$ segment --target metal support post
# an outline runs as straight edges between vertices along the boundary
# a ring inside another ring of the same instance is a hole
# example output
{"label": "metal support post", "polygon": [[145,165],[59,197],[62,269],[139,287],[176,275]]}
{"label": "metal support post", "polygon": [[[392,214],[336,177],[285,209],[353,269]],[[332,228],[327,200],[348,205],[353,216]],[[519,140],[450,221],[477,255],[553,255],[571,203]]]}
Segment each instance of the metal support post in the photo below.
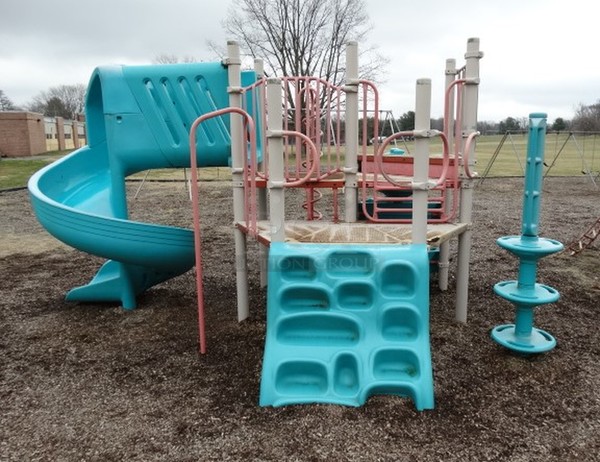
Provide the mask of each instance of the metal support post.
{"label": "metal support post", "polygon": [[[265,161],[266,149],[266,141],[264,137],[264,128],[261,123],[266,119],[263,116],[266,110],[265,104],[265,90],[264,85],[260,85],[256,91],[254,104],[256,116],[262,119],[256,123],[261,128],[258,136],[260,140],[260,145],[262,149],[262,159],[258,167],[258,171],[263,170],[263,165]],[[259,257],[260,283],[261,287],[267,287],[268,247],[259,243]],[[260,188],[257,192],[257,200],[258,220],[261,221],[267,220],[268,216],[267,203],[267,188]],[[264,65],[263,60],[257,58],[254,62],[254,67],[258,81],[264,77]]]}
{"label": "metal support post", "polygon": [[[443,291],[448,289],[450,251],[449,242],[445,242],[440,245],[438,279],[438,287]],[[450,147],[454,146],[454,131],[453,127],[455,122],[454,115],[455,110],[454,105],[454,97],[455,91],[453,88],[452,93],[449,99],[449,106],[445,111],[448,116],[448,120],[444,121],[448,129],[446,135]],[[456,78],[456,59],[447,59],[445,73],[445,88],[448,88]],[[450,213],[452,206],[450,201],[454,198],[446,190],[444,204],[446,214]],[[453,161],[457,162],[456,157]],[[458,188],[458,185],[453,186]]]}
{"label": "metal support post", "polygon": [[344,191],[345,203],[345,222],[356,222],[357,218],[357,194],[358,190],[356,177],[358,168],[358,42],[351,41],[347,43],[346,54],[346,119],[345,123],[346,133],[346,141],[345,164],[344,172],[345,174],[345,187]]}
{"label": "metal support post", "polygon": [[[244,186],[244,144],[243,122],[240,117],[231,115],[230,119],[232,164],[234,222],[243,222],[245,214],[244,199],[245,195]],[[236,227],[234,231],[235,236],[235,266],[237,286],[238,322],[248,318],[249,312],[248,287],[247,252],[246,235]],[[227,41],[228,56],[226,63],[228,67],[229,93],[229,102],[231,107],[242,108],[241,79],[241,63],[239,45],[234,41]]]}
{"label": "metal support post", "polygon": [[[462,146],[464,150],[466,138],[472,133],[476,131],[477,125],[478,92],[479,76],[479,61],[484,55],[479,49],[479,38],[469,38],[467,44],[465,76],[465,82],[463,102],[463,124],[462,128],[463,142]],[[467,319],[468,292],[472,231],[470,227],[459,236],[458,243],[457,282],[456,311],[456,321],[466,323]],[[463,173],[465,169],[461,169],[461,179],[462,185],[460,197],[460,222],[470,224],[472,220],[472,209],[474,181]],[[474,153],[475,149],[475,142],[472,146],[473,152],[469,154],[469,167],[474,166],[476,161]]]}
{"label": "metal support post", "polygon": [[282,130],[283,126],[282,91],[281,79],[272,78],[267,81],[267,113],[269,114],[268,121],[267,134],[269,158],[268,159],[269,175],[268,186],[270,195],[269,208],[271,242],[283,242],[285,239],[285,219],[284,174],[284,155]]}
{"label": "metal support post", "polygon": [[428,185],[429,159],[429,145],[431,110],[431,79],[418,79],[416,85],[415,122],[415,147],[414,162],[413,185],[413,213],[412,242],[415,244],[426,244],[427,240]]}

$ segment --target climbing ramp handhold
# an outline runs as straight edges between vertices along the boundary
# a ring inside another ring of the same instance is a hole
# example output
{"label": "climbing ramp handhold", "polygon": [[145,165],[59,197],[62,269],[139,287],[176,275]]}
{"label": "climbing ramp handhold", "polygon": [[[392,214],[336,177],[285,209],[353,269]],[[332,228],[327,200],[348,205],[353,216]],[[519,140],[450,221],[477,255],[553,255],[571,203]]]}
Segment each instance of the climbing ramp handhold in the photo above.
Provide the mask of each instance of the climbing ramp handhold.
{"label": "climbing ramp handhold", "polygon": [[266,341],[261,382],[260,404],[276,406],[305,403],[329,403],[356,406],[363,405],[371,395],[384,394],[407,396],[413,400],[417,409],[432,409],[434,405],[429,333],[429,262],[426,245],[393,245],[301,244],[272,243],[269,259]]}

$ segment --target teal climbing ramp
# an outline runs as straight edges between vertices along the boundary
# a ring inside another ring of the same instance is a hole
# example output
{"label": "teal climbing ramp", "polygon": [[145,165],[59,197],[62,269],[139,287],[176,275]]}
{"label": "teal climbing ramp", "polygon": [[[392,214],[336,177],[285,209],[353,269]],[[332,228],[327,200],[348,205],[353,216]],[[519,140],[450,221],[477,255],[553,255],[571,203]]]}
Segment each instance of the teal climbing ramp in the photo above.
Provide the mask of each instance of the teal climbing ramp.
{"label": "teal climbing ramp", "polygon": [[267,330],[259,401],[262,406],[276,406],[307,403],[328,403],[355,406],[363,405],[370,396],[384,394],[398,395],[411,398],[418,410],[432,409],[434,405],[429,333],[429,262],[426,245],[409,245],[401,246],[364,244],[299,244],[273,243],[270,248],[267,311]]}

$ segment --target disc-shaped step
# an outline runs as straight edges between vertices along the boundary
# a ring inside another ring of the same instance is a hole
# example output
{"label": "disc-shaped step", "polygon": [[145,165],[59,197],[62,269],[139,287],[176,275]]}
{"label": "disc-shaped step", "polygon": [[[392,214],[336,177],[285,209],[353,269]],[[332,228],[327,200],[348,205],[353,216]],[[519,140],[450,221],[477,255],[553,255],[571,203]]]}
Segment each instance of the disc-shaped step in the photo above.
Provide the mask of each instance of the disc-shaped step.
{"label": "disc-shaped step", "polygon": [[515,304],[521,305],[534,306],[552,303],[556,302],[559,299],[560,295],[558,291],[552,287],[537,283],[534,284],[533,289],[524,289],[520,287],[517,281],[512,280],[510,281],[505,281],[495,284],[494,289],[495,293],[507,300]]}
{"label": "disc-shaped step", "polygon": [[497,244],[501,247],[509,251],[520,258],[532,258],[539,259],[552,254],[559,252],[564,248],[563,244],[558,241],[546,238],[519,236],[505,236],[497,239]]}

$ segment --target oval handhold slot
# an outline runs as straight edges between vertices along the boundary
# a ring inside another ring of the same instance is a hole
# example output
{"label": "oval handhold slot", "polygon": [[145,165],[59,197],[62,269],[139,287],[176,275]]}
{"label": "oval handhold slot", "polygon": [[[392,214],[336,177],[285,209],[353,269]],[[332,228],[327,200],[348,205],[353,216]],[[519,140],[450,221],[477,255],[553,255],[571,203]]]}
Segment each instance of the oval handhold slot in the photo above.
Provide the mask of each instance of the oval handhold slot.
{"label": "oval handhold slot", "polygon": [[354,282],[350,281],[339,285],[337,289],[337,298],[340,308],[352,310],[366,310],[372,308],[374,297],[374,288],[371,284],[363,282]]}
{"label": "oval handhold slot", "polygon": [[400,262],[402,263],[394,263],[386,266],[382,273],[382,291],[386,296],[395,297],[409,297],[414,295],[416,287],[417,278],[413,266],[407,263]]}
{"label": "oval handhold slot", "polygon": [[402,397],[407,397],[411,399],[416,403],[418,395],[413,384],[407,383],[375,383],[363,391],[363,401],[365,402],[373,396],[384,395],[394,395]]}
{"label": "oval handhold slot", "polygon": [[328,388],[326,367],[320,363],[312,361],[288,361],[281,364],[278,369],[276,374],[275,385],[276,390],[283,395],[304,396],[317,396],[326,394]]}
{"label": "oval handhold slot", "polygon": [[373,361],[373,373],[374,377],[380,380],[415,380],[420,374],[420,370],[418,358],[414,352],[406,349],[382,349],[375,354]]}
{"label": "oval handhold slot", "polygon": [[359,389],[360,382],[357,358],[353,354],[347,353],[339,355],[335,362],[334,381],[334,390],[338,395],[349,396],[355,395]]}
{"label": "oval handhold slot", "polygon": [[350,318],[328,314],[308,314],[289,316],[281,320],[277,327],[277,338],[279,342],[289,345],[306,346],[336,346],[336,347],[356,345],[360,337],[360,332],[358,324]]}
{"label": "oval handhold slot", "polygon": [[330,301],[328,293],[323,288],[317,287],[313,287],[302,285],[291,285],[291,286],[282,291],[280,301],[282,309],[288,311],[317,310],[327,310],[330,306]]}
{"label": "oval handhold slot", "polygon": [[335,251],[330,254],[326,261],[326,268],[329,275],[333,277],[366,276],[373,272],[375,267],[375,262],[372,256],[368,252],[352,251]]}
{"label": "oval handhold slot", "polygon": [[382,334],[383,338],[389,341],[412,341],[416,339],[418,335],[419,316],[415,309],[407,307],[392,307],[387,309],[383,312],[381,326]]}
{"label": "oval handhold slot", "polygon": [[281,273],[281,277],[289,281],[302,281],[313,280],[316,275],[315,261],[311,258],[306,256],[295,255],[293,256],[286,256],[279,261],[277,268]]}

